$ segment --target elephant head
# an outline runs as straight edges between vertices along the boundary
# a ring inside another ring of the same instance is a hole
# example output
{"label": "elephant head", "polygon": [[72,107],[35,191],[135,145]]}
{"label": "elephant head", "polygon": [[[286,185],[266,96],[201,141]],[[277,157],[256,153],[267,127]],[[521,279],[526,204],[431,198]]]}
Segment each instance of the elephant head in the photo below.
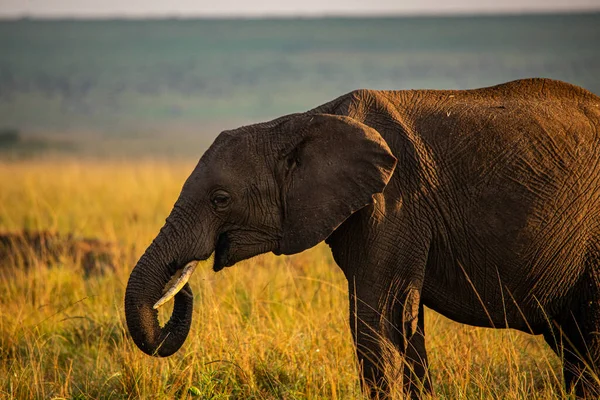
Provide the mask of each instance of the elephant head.
{"label": "elephant head", "polygon": [[182,280],[176,287],[174,310],[169,321],[160,328],[155,307],[169,283],[189,262],[208,259],[214,252],[214,272],[261,253],[294,254],[314,246],[325,239],[353,213],[373,202],[373,195],[383,191],[395,168],[396,161],[385,141],[376,130],[351,118],[326,114],[295,114],[265,123],[222,132],[202,157],[183,187],[180,195],[160,232],[140,259],[130,275],[125,296],[125,311],[128,328],[136,345],[148,355],[169,356],[178,350],[186,339],[191,324],[193,297],[189,285]]}

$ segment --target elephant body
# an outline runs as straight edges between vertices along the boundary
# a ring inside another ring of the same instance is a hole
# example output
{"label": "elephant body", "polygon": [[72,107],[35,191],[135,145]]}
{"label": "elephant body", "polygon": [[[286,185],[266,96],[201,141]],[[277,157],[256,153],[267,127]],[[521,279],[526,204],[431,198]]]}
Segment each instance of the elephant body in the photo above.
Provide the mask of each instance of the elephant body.
{"label": "elephant body", "polygon": [[[423,305],[459,322],[483,327],[512,328],[544,336],[555,351],[563,356],[566,384],[580,396],[599,396],[600,342],[600,261],[600,97],[573,85],[545,79],[528,79],[476,90],[355,91],[312,110],[221,134],[190,176],[163,230],[132,272],[126,295],[127,322],[135,342],[147,353],[157,353],[168,330],[188,331],[180,316],[192,311],[189,285],[176,298],[175,315],[162,330],[147,305],[157,300],[170,277],[188,261],[205,259],[215,251],[215,271],[259,253],[292,254],[303,250],[325,239],[347,279],[350,299],[350,321],[366,389],[373,397],[386,393],[381,339],[391,342],[405,358],[404,389],[414,395],[430,389],[424,340]],[[153,281],[153,294],[139,294],[139,287]],[[237,168],[242,153],[244,172]],[[206,222],[209,208],[213,222]],[[233,193],[230,187],[245,187]]]}
{"label": "elephant body", "polygon": [[[380,260],[378,241],[391,253],[386,261],[404,279],[415,279],[422,292],[423,304],[457,321],[477,326],[508,327],[540,333],[547,324],[547,316],[559,313],[573,298],[572,292],[592,269],[600,238],[600,99],[572,86],[552,81],[535,80],[516,82],[487,89],[464,91],[408,91],[392,92],[356,91],[328,112],[348,116],[376,129],[381,134],[398,160],[394,174],[377,203],[353,214],[328,240],[336,257],[347,275],[355,273],[354,259]],[[361,229],[360,240],[370,246],[354,246],[356,229]],[[377,272],[375,279],[389,285],[389,277]],[[355,249],[357,254],[348,254],[346,249]],[[456,292],[457,287],[472,289]]]}

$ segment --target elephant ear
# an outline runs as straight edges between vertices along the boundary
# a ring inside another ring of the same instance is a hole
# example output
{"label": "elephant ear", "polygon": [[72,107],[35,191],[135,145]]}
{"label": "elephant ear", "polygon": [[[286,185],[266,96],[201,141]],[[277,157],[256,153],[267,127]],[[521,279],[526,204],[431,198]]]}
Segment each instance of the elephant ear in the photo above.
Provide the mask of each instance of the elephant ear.
{"label": "elephant ear", "polygon": [[349,117],[324,114],[295,116],[288,123],[292,142],[282,151],[284,176],[282,186],[282,200],[284,204],[283,233],[278,253],[293,254],[314,246],[325,239],[352,214],[363,207],[373,203],[373,195],[382,192],[393,174],[397,160],[392,154],[386,142],[376,130]]}

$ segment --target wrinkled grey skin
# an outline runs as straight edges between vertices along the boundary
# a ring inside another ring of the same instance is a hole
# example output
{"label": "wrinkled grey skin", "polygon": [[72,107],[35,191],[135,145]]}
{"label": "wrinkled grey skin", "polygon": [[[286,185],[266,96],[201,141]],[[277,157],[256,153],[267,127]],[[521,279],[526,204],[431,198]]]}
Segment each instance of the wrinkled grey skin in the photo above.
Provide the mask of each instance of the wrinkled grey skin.
{"label": "wrinkled grey skin", "polygon": [[152,306],[173,274],[191,260],[205,260],[214,252],[214,271],[261,253],[294,254],[326,240],[349,283],[350,323],[364,380],[364,387],[372,396],[385,395],[387,386],[383,378],[381,346],[374,336],[389,339],[406,358],[403,385],[414,396],[431,389],[424,343],[423,305],[456,321],[477,326],[516,329],[544,336],[551,347],[564,357],[565,383],[580,396],[596,397],[600,392],[594,376],[600,364],[600,173],[600,98],[583,89],[557,81],[531,79],[470,91],[354,91],[313,110],[221,133],[190,175],[164,227],[132,271],[124,298],[127,323],[136,345],[149,354],[165,357],[180,349],[190,329],[193,296],[188,285],[177,295],[172,319],[161,329]]}

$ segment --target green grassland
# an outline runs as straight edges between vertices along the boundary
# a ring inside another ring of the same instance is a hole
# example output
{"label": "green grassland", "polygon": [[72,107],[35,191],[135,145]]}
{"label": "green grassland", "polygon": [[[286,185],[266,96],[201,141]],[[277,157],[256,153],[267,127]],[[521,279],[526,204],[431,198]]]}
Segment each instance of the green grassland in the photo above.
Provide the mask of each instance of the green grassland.
{"label": "green grassland", "polygon": [[[293,257],[259,256],[215,274],[207,263],[199,268],[190,282],[196,299],[190,337],[180,351],[168,359],[154,359],[140,352],[128,337],[123,315],[123,297],[128,275],[136,260],[159,230],[194,162],[153,160],[117,161],[52,160],[0,162],[0,231],[49,230],[116,242],[126,255],[113,272],[85,277],[79,265],[67,257],[56,263],[39,263],[29,266],[0,264],[0,398],[17,399],[67,398],[88,399],[106,398],[299,399],[362,399],[349,327],[346,283],[324,244]],[[435,396],[440,399],[553,399],[567,396],[562,387],[560,361],[540,338],[512,331],[475,328],[454,323],[427,309],[426,328]],[[166,310],[161,315],[163,321],[170,312]]]}

